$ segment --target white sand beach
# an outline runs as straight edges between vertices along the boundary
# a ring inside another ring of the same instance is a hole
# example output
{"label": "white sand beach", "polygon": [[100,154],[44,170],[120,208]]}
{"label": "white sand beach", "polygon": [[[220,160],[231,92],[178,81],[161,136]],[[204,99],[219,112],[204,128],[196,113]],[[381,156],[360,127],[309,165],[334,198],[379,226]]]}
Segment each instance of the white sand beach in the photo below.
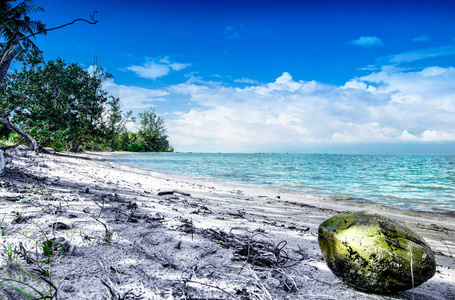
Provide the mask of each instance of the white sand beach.
{"label": "white sand beach", "polygon": [[[20,156],[12,160],[5,175],[0,178],[0,223],[3,217],[0,251],[1,278],[9,280],[0,289],[0,296],[6,299],[22,299],[18,288],[32,295],[56,295],[56,299],[453,299],[455,295],[455,216],[446,214],[405,211],[364,203],[349,203],[245,186],[177,177],[114,163],[107,160],[117,153],[43,154],[36,156],[28,152],[19,151]],[[436,255],[437,271],[434,277],[417,288],[393,295],[378,295],[359,292],[346,285],[329,270],[324,261],[318,245],[317,232],[320,223],[339,212],[352,210],[366,210],[386,215],[401,222],[424,237]],[[42,255],[46,245],[53,249],[51,255]]]}

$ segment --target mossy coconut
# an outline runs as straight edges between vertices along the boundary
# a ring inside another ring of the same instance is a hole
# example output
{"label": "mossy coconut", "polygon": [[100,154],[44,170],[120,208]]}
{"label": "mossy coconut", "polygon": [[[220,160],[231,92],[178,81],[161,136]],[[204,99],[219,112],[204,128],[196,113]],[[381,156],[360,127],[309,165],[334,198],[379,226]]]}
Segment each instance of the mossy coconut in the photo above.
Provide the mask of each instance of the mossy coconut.
{"label": "mossy coconut", "polygon": [[358,290],[371,293],[392,293],[407,290],[420,285],[428,280],[435,274],[436,264],[434,255],[428,244],[417,234],[400,223],[380,215],[363,212],[353,212],[340,214],[326,220],[319,226],[318,237],[320,247],[325,260],[331,271],[349,285]]}

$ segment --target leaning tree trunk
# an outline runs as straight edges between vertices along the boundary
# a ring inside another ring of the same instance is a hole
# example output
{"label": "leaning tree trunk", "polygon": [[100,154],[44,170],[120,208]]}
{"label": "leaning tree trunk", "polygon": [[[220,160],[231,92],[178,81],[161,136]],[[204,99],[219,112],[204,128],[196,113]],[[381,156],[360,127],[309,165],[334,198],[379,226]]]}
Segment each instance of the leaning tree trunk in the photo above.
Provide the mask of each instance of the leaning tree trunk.
{"label": "leaning tree trunk", "polygon": [[4,126],[10,130],[15,132],[24,137],[29,143],[32,151],[33,149],[37,155],[39,152],[38,144],[37,144],[36,140],[27,133],[21,130],[19,127],[12,123],[7,119],[0,117],[0,124]]}
{"label": "leaning tree trunk", "polygon": [[0,60],[0,81],[2,81],[6,75],[13,59],[21,50],[21,49],[20,45],[12,45],[9,43],[7,43],[2,45],[1,55]]}
{"label": "leaning tree trunk", "polygon": [[[10,42],[2,45],[2,49],[0,53],[0,81],[2,81],[6,75],[13,59],[21,50],[20,45],[16,44],[15,45]],[[32,150],[34,150],[38,154],[39,149],[36,140],[27,133],[23,131],[17,126],[9,121],[8,119],[0,117],[0,124],[4,126],[10,130],[17,133],[23,137],[28,141],[30,145]],[[0,152],[0,168],[2,163],[4,163],[3,149],[1,154]]]}
{"label": "leaning tree trunk", "polygon": [[[39,34],[44,34],[52,30],[56,30],[73,24],[79,21],[84,21],[93,25],[99,21],[94,19],[94,17],[97,12],[96,10],[90,17],[92,21],[84,19],[76,19],[71,22],[50,29],[46,29],[18,38],[20,34],[17,30],[10,39],[5,43],[0,43],[0,82],[4,79],[14,58],[22,49],[20,41],[28,39]],[[30,144],[32,149],[38,154],[39,150],[38,145],[35,139],[5,118],[0,118],[0,124],[24,137]],[[4,151],[6,147],[0,145],[0,176],[6,166],[4,155]],[[19,144],[12,146],[16,148]],[[8,146],[7,148],[12,148]]]}

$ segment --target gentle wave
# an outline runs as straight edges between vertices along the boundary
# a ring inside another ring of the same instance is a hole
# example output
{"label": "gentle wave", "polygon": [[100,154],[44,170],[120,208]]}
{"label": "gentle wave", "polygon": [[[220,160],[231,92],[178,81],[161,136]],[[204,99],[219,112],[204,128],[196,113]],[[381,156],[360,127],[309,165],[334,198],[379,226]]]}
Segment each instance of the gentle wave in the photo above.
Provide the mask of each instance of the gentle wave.
{"label": "gentle wave", "polygon": [[251,184],[261,187],[279,189],[320,196],[333,197],[341,197],[377,203],[394,207],[426,211],[446,212],[451,213],[455,212],[455,155],[336,155],[314,154],[253,154],[161,153],[159,154],[128,154],[116,156],[116,161],[164,172],[194,176],[199,178]]}

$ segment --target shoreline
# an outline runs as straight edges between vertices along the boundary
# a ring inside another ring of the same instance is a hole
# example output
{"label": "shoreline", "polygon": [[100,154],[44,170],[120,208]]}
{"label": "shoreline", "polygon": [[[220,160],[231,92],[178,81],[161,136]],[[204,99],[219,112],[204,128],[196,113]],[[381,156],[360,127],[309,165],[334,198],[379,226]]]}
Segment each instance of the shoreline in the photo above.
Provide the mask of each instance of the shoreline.
{"label": "shoreline", "polygon": [[[365,210],[374,213],[382,214],[396,220],[404,222],[408,221],[415,222],[424,223],[429,221],[436,226],[447,228],[455,232],[455,215],[451,212],[443,212],[414,210],[406,208],[399,208],[366,200],[337,199],[336,197],[312,195],[291,191],[263,187],[263,186],[255,188],[252,184],[244,183],[240,184],[226,181],[195,178],[185,175],[180,175],[157,171],[130,164],[124,164],[112,161],[112,163],[125,166],[131,169],[139,169],[145,172],[152,172],[158,176],[168,177],[176,181],[182,181],[187,183],[207,185],[212,185],[221,190],[226,189],[237,189],[240,185],[242,193],[259,197],[267,197],[278,204],[300,206],[307,206],[325,210],[331,210],[335,212],[356,211],[360,211]],[[127,154],[131,153],[104,152],[102,155],[107,157]],[[411,229],[419,232],[419,226],[408,224]],[[455,236],[451,242],[455,245]],[[455,255],[455,249],[450,251]]]}
{"label": "shoreline", "polygon": [[[412,203],[417,203],[417,208],[410,207],[410,204],[401,203],[399,198],[397,205],[392,202],[384,202],[376,200],[372,200],[354,195],[331,193],[322,194],[310,193],[290,188],[286,188],[279,186],[274,187],[273,184],[256,183],[228,178],[214,177],[209,175],[203,176],[195,174],[188,174],[170,171],[154,170],[156,172],[171,177],[184,180],[187,178],[194,181],[205,182],[215,182],[221,185],[235,186],[239,186],[245,189],[250,189],[256,184],[258,190],[266,190],[280,194],[292,194],[299,198],[315,198],[322,202],[333,202],[344,203],[348,206],[355,205],[360,205],[375,206],[401,210],[406,211],[422,212],[446,214],[455,216],[455,210],[442,209],[436,205],[430,206],[422,204],[417,200],[402,199]],[[133,152],[109,152],[109,156],[115,157],[125,155],[141,155],[160,154],[164,152],[131,153]],[[128,165],[134,168],[141,168],[145,170],[153,170],[153,168],[144,167],[127,162],[115,161],[116,163]],[[259,154],[257,153],[239,153],[239,155],[250,154]],[[204,153],[209,155],[218,153]],[[356,155],[351,155],[347,154],[347,156],[358,156]],[[294,154],[298,156],[303,154]],[[316,154],[307,154],[311,156]],[[191,152],[187,154],[193,154]]]}
{"label": "shoreline", "polygon": [[[73,155],[57,154],[25,155],[14,159],[6,177],[0,178],[0,207],[7,233],[3,238],[6,243],[19,244],[20,240],[12,231],[35,230],[38,223],[47,233],[50,224],[58,222],[68,225],[69,229],[53,230],[47,234],[57,237],[64,237],[75,250],[62,256],[52,267],[55,279],[68,274],[58,285],[58,299],[101,299],[107,295],[143,294],[144,299],[197,298],[242,299],[352,299],[448,299],[455,291],[455,218],[449,214],[414,211],[401,211],[376,205],[354,205],[294,194],[170,175],[112,162],[108,158],[119,153],[94,152]],[[386,215],[403,223],[424,237],[435,253],[438,271],[434,277],[414,290],[392,295],[378,295],[361,293],[346,286],[330,272],[322,258],[317,241],[317,228],[322,221],[333,215],[346,210],[366,210]],[[288,255],[293,266],[270,262],[270,266],[260,268],[251,257],[242,256],[242,247],[263,241],[268,240],[274,251],[281,250]],[[19,211],[28,222],[12,223]],[[8,265],[8,260],[2,255],[2,265]]]}

